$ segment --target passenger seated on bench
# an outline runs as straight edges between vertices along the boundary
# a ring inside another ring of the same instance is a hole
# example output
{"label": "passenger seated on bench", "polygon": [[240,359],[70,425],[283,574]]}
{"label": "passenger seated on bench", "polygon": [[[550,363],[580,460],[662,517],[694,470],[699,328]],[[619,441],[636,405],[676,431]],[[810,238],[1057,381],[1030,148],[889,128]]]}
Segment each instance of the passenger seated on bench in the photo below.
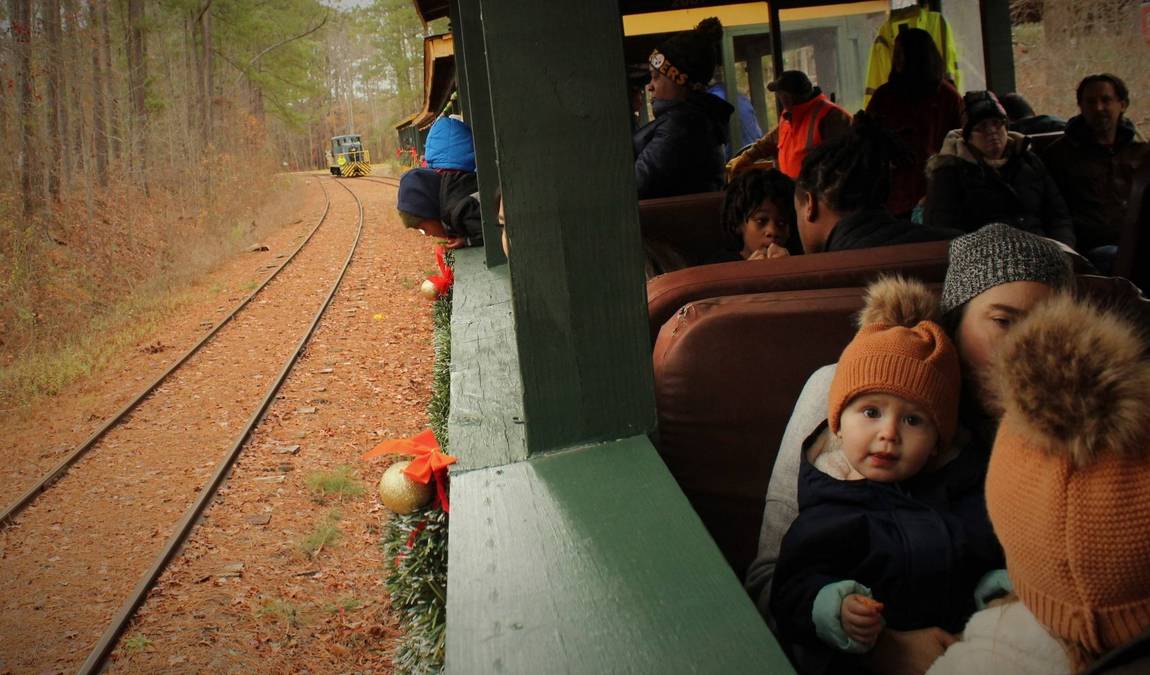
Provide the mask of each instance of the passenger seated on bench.
{"label": "passenger seated on bench", "polygon": [[[992,357],[1012,326],[1036,305],[1059,289],[1073,285],[1074,276],[1058,244],[1002,224],[993,224],[951,241],[948,268],[942,294],[943,324],[957,348],[963,375],[957,442],[963,449],[944,470],[965,475],[954,495],[958,496],[964,489],[971,499],[982,500],[985,471],[1000,414],[993,395],[984,387]],[[826,404],[835,368],[832,364],[812,373],[799,397],[783,437],[768,488],[757,557],[748,570],[746,588],[771,624],[771,585],[783,536],[798,513],[797,489],[803,442],[826,417]],[[939,627],[907,632],[884,630],[867,660],[879,672],[923,672],[954,638]]]}
{"label": "passenger seated on bench", "polygon": [[794,206],[794,181],[776,169],[747,171],[741,174],[726,186],[721,211],[721,221],[728,241],[724,252],[714,262],[784,257],[801,251],[796,238],[792,236],[796,226]]}
{"label": "passenger seated on bench", "polygon": [[694,30],[678,33],[661,44],[649,57],[650,81],[646,88],[652,98],[653,120],[636,131],[632,137],[636,186],[639,200],[715,191],[722,187],[729,119],[734,109],[729,103],[704,91],[715,68],[718,45],[724,31],[718,19],[711,17],[700,22]]}
{"label": "passenger seated on bench", "polygon": [[985,491],[990,518],[1005,550],[1007,569],[1016,595],[971,617],[962,637],[930,668],[929,675],[1084,672],[1114,649],[1137,654],[1136,643],[1142,642],[1142,661],[1124,664],[1110,672],[1147,672],[1146,644],[1150,627],[1150,501],[1150,450],[1145,433],[1150,423],[1150,359],[1139,327],[1119,316],[1099,311],[1083,301],[1065,297],[1044,303],[1007,336],[991,376],[999,383],[1004,412],[991,456]]}
{"label": "passenger seated on bench", "polygon": [[1130,103],[1129,92],[1124,82],[1115,75],[1104,73],[1086,76],[1077,86],[1076,96],[1080,114],[1070,119],[1063,135],[1043,150],[1040,155],[1066,202],[1073,220],[1077,242],[1076,246],[1103,274],[1108,274],[1112,268],[1136,168],[1150,157],[1150,145],[1125,115]]}
{"label": "passenger seated on bench", "polygon": [[957,231],[923,226],[894,218],[885,208],[891,187],[891,165],[897,155],[902,155],[896,140],[861,110],[846,136],[830,140],[812,149],[804,161],[796,183],[795,200],[799,232],[804,252],[815,253],[948,239],[961,234]]}
{"label": "passenger seated on bench", "polygon": [[1051,238],[1073,247],[1075,239],[1071,217],[1057,186],[1036,154],[1029,149],[1029,140],[1021,134],[1007,131],[1007,113],[993,93],[988,91],[971,91],[964,96],[963,127],[947,133],[940,151],[927,162],[928,187],[924,223],[971,232],[990,222],[1004,222],[1029,232]]}
{"label": "passenger seated on bench", "polygon": [[428,236],[447,238],[446,247],[450,249],[482,245],[482,227],[477,185],[474,173],[457,171],[441,173],[431,169],[414,168],[401,176],[396,208],[405,227],[418,230]]}
{"label": "passenger seated on bench", "polygon": [[856,655],[870,651],[884,628],[907,630],[937,627],[956,633],[975,609],[975,588],[983,576],[1002,567],[1002,555],[980,499],[952,498],[964,475],[941,467],[957,462],[952,444],[957,424],[961,379],[958,352],[939,324],[938,299],[920,282],[889,277],[870,286],[857,335],[841,354],[829,394],[827,419],[805,442],[798,488],[799,513],[783,539],[771,595],[771,609],[782,638],[790,643],[801,671],[838,673],[863,667]]}

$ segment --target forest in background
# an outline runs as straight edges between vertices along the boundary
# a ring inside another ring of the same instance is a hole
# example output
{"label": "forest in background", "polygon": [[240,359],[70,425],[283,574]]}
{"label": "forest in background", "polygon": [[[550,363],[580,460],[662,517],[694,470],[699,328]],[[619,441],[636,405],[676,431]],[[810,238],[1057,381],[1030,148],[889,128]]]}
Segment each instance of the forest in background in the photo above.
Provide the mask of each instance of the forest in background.
{"label": "forest in background", "polygon": [[1018,91],[1025,96],[1037,112],[1057,115],[1066,118],[1077,114],[1075,90],[1080,79],[1092,73],[1109,72],[1122,78],[1130,89],[1131,103],[1127,115],[1145,135],[1150,122],[1150,70],[1145,64],[1150,55],[1150,38],[1141,34],[1139,22],[1142,0],[1011,0],[1016,81]]}
{"label": "forest in background", "polygon": [[[272,3],[243,0],[4,0],[0,8],[0,202],[0,392],[48,393],[97,364],[99,348],[74,349],[92,326],[124,313],[125,321],[141,310],[141,293],[152,295],[161,312],[164,294],[244,244],[255,228],[260,208],[289,187],[279,172],[322,168],[329,136],[360,132],[376,158],[392,157],[396,146],[394,124],[422,107],[424,29],[409,0],[376,0],[353,7],[314,0],[282,0]],[[64,364],[50,354],[70,353]]]}

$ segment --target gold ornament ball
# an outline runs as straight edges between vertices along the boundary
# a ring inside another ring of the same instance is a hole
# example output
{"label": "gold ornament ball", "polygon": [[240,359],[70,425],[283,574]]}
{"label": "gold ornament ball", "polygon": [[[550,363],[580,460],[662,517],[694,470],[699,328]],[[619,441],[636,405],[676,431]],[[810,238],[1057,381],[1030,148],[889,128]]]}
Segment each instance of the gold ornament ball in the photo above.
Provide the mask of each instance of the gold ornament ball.
{"label": "gold ornament ball", "polygon": [[429,278],[421,284],[420,291],[423,296],[430,300],[435,300],[438,296],[438,291],[434,283]]}
{"label": "gold ornament ball", "polygon": [[411,461],[401,461],[390,466],[384,473],[379,482],[378,490],[381,500],[387,508],[398,514],[408,514],[425,505],[430,501],[433,493],[433,486],[429,484],[425,485],[412,480],[403,473],[404,469],[409,465]]}

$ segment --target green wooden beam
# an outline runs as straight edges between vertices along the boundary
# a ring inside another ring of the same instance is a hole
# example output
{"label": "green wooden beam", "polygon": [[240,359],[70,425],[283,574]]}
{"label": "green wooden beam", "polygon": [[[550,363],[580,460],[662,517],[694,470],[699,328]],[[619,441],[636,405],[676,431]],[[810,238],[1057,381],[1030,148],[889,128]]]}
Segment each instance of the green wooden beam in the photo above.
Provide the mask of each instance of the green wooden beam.
{"label": "green wooden beam", "polygon": [[463,75],[466,71],[466,51],[464,47],[465,33],[459,30],[460,23],[459,12],[459,0],[452,0],[449,7],[450,27],[454,42],[454,57],[456,73],[455,79],[459,95],[461,113],[467,120],[470,116],[470,95],[468,89],[468,79]]}
{"label": "green wooden beam", "polygon": [[[777,79],[783,71],[784,67],[783,52],[783,46],[779,3],[771,1],[768,5],[768,10],[770,37],[772,64],[772,80]],[[780,111],[783,109],[776,100],[776,109]]]}
{"label": "green wooden beam", "polygon": [[453,293],[451,356],[451,404],[449,418],[450,449],[458,458],[457,471],[503,465],[525,459],[527,455],[523,421],[522,394],[517,353],[513,347],[514,333],[510,282],[507,264],[487,269],[479,250],[462,250],[455,253],[455,282]]}
{"label": "green wooden beam", "polygon": [[737,152],[742,146],[742,122],[738,104],[739,96],[732,31],[728,28],[724,28],[721,43],[721,55],[724,84],[726,99],[734,108],[729,118],[729,131],[727,140],[730,154]]}
{"label": "green wooden beam", "polygon": [[539,457],[506,467],[452,474],[446,653],[447,673],[793,673],[785,656],[646,437],[635,438]]}
{"label": "green wooden beam", "polygon": [[506,261],[501,244],[501,229],[498,223],[496,197],[499,191],[500,179],[494,136],[483,29],[480,13],[480,0],[452,0],[454,37],[457,41],[457,74],[461,91],[466,90],[468,101],[466,120],[472,131],[475,148],[486,261],[489,266],[503,265]]}
{"label": "green wooden beam", "polygon": [[645,433],[654,429],[655,419],[642,252],[639,231],[621,28],[616,0],[521,2],[510,0],[482,0],[482,18],[496,147],[512,251],[511,274],[528,448],[533,453]]}
{"label": "green wooden beam", "polygon": [[1000,95],[1016,91],[1013,56],[1012,27],[1009,0],[980,0],[980,11],[982,30],[982,41],[986,74],[986,85],[988,89]]}

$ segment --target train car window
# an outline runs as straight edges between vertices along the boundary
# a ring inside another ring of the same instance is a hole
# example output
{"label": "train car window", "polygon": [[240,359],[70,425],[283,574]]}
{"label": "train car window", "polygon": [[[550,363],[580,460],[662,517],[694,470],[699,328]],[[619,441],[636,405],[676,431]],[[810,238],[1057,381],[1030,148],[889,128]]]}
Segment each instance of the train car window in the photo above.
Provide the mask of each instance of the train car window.
{"label": "train car window", "polygon": [[862,109],[867,83],[867,71],[872,41],[887,18],[889,4],[884,2],[861,2],[810,8],[780,10],[784,70],[802,70],[830,99],[852,112]]}

